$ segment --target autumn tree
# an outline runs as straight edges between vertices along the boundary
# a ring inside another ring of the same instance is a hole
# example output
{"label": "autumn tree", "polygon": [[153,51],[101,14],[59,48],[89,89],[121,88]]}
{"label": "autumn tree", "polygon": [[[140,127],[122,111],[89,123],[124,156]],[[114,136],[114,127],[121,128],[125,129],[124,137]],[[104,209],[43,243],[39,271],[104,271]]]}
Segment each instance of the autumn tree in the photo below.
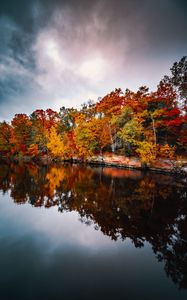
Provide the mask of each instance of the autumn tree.
{"label": "autumn tree", "polygon": [[13,148],[15,152],[25,154],[31,142],[31,129],[32,123],[28,116],[25,114],[16,114],[13,119],[11,123],[11,124],[13,128],[13,134],[11,139],[12,145],[13,143]]}
{"label": "autumn tree", "polygon": [[59,121],[58,125],[59,129],[58,129],[61,134],[63,135],[63,133],[70,131],[72,131],[76,126],[75,122],[76,116],[78,112],[77,109],[71,108],[65,108],[64,106],[60,108],[59,117]]}
{"label": "autumn tree", "polygon": [[11,141],[13,133],[13,131],[12,126],[5,122],[5,121],[0,123],[0,151],[5,153],[9,153],[10,152],[12,148]]}
{"label": "autumn tree", "polygon": [[64,158],[66,153],[67,153],[66,145],[64,143],[60,135],[58,134],[55,126],[52,126],[47,134],[47,147],[54,158],[55,157],[62,157]]}
{"label": "autumn tree", "polygon": [[113,118],[112,122],[115,123],[116,128],[117,132],[117,136],[121,139],[125,154],[132,154],[134,148],[138,139],[140,138],[142,130],[139,125],[140,125],[138,122],[134,117],[133,109],[127,106],[122,111],[120,115],[114,118]]}
{"label": "autumn tree", "polygon": [[96,108],[96,104],[93,102],[95,101],[89,100],[88,101],[83,103],[81,106],[80,114],[81,112],[85,117],[85,118],[87,121],[96,116],[97,113]]}
{"label": "autumn tree", "polygon": [[32,142],[38,145],[39,150],[42,152],[48,151],[47,150],[47,135],[50,130],[52,126],[56,126],[57,125],[59,121],[59,114],[51,109],[44,110],[40,109],[37,110],[35,110],[30,116],[30,118],[32,122]]}
{"label": "autumn tree", "polygon": [[112,116],[120,113],[124,103],[124,99],[122,90],[119,88],[120,89],[116,89],[102,98],[96,105],[96,111],[99,113],[105,115],[103,116],[108,116],[111,118]]}
{"label": "autumn tree", "polygon": [[115,124],[115,122],[112,122],[112,118],[120,114],[121,110],[124,105],[124,98],[122,90],[119,88],[120,89],[116,89],[102,98],[96,105],[96,111],[100,119],[104,119],[104,121],[108,128],[110,136],[112,153],[116,150],[117,134]]}
{"label": "autumn tree", "polygon": [[151,98],[149,102],[148,109],[152,116],[153,116],[155,129],[157,134],[157,140],[159,144],[179,145],[179,137],[181,136],[181,132],[183,124],[183,114],[178,105],[175,91],[170,83],[164,83],[161,81],[156,92],[151,94]]}
{"label": "autumn tree", "polygon": [[97,141],[95,133],[90,126],[90,122],[86,122],[81,124],[75,129],[75,140],[78,153],[77,153],[80,158],[85,158],[93,156],[98,145],[98,141]]}
{"label": "autumn tree", "polygon": [[88,121],[84,121],[84,119],[85,115],[81,114],[80,114],[78,120],[77,118],[77,123],[78,125],[75,130],[75,140],[79,156],[84,158],[85,157],[89,157],[97,153],[99,153],[102,155],[103,148],[110,144],[111,144],[111,142],[110,131],[107,123],[105,123],[105,119],[101,119],[93,117]]}

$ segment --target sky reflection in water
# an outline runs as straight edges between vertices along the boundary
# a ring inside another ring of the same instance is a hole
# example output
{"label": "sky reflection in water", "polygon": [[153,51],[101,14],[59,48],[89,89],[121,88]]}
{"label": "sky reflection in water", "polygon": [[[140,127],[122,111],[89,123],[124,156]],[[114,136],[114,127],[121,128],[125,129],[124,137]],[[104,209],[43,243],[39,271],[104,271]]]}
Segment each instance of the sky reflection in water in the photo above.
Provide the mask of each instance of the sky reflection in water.
{"label": "sky reflection in water", "polygon": [[136,171],[94,168],[65,165],[60,166],[40,167],[33,165],[13,165],[1,165],[0,174],[0,260],[1,264],[0,287],[0,298],[4,300],[9,299],[87,299],[115,298],[124,299],[186,299],[187,295],[187,247],[186,240],[187,232],[186,213],[187,209],[186,198],[186,189],[184,185],[175,181],[172,177],[158,174],[146,174]]}

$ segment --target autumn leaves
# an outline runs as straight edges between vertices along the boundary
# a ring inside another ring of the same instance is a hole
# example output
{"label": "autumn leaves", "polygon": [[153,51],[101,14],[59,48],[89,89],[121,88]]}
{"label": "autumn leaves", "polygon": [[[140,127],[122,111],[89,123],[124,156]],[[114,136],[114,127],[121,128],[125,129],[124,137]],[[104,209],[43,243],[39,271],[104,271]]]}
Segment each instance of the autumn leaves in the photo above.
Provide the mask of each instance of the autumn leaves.
{"label": "autumn leaves", "polygon": [[[46,154],[53,158],[69,159],[74,157],[83,159],[84,160],[95,155],[101,155],[105,152],[114,152],[130,156],[139,156],[142,163],[149,164],[159,157],[164,157],[170,159],[174,159],[176,154],[181,154],[185,153],[187,146],[187,113],[186,98],[181,103],[181,89],[180,82],[165,76],[158,86],[156,91],[150,93],[147,87],[140,87],[137,92],[133,92],[127,89],[123,93],[121,89],[116,89],[102,98],[97,104],[90,101],[82,106],[80,110],[73,108],[69,108],[61,107],[59,114],[51,109],[43,110],[35,110],[29,117],[25,114],[16,114],[10,124],[4,122],[0,123],[0,151],[2,155],[35,156],[40,156]],[[186,67],[186,60],[183,59],[183,63]]]}

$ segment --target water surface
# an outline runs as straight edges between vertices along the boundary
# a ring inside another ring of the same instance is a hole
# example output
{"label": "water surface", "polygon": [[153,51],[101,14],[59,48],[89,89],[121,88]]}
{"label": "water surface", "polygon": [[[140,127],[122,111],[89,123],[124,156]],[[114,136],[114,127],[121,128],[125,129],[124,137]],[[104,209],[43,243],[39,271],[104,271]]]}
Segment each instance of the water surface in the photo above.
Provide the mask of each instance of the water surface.
{"label": "water surface", "polygon": [[147,299],[167,299],[180,300],[187,299],[187,190],[183,183],[179,182],[170,176],[158,174],[127,170],[119,170],[111,168],[94,168],[77,165],[54,165],[41,167],[31,164],[0,164],[0,299],[4,300],[15,299],[23,300],[48,299]]}

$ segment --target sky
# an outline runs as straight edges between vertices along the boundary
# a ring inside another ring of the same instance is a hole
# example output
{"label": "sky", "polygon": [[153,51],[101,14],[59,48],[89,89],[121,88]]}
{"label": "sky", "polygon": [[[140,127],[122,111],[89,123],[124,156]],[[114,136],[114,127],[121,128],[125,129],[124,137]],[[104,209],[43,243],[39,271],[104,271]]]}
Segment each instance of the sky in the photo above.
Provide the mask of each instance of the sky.
{"label": "sky", "polygon": [[0,11],[0,121],[9,120],[17,113],[31,114],[35,109],[44,109],[51,108],[57,111],[63,106],[68,107],[77,107],[91,99],[95,101],[115,89],[120,87],[123,91],[127,88],[135,91],[144,84],[154,91],[161,78],[166,74],[170,74],[170,69],[175,61],[179,61],[183,56],[187,55],[187,38],[186,34],[187,22],[187,0],[26,0],[1,0]]}

